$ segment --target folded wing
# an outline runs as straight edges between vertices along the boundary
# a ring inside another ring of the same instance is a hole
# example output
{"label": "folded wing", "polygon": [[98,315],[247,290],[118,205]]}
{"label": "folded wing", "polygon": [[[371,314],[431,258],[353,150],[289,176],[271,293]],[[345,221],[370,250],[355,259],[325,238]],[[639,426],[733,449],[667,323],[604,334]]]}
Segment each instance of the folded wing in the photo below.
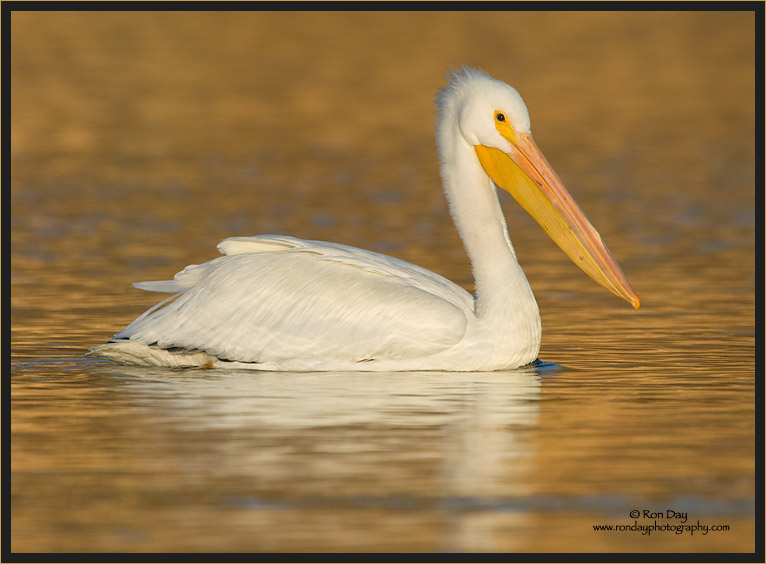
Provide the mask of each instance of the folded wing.
{"label": "folded wing", "polygon": [[220,359],[255,363],[297,358],[321,358],[344,362],[422,357],[452,346],[463,338],[467,323],[466,313],[473,310],[473,297],[463,289],[442,277],[405,261],[344,245],[302,240],[280,235],[225,239],[218,247],[226,256],[184,269],[171,281],[137,283],[137,287],[149,290],[178,293],[176,298],[144,314],[115,336],[117,340],[127,339],[166,349],[204,352]]}

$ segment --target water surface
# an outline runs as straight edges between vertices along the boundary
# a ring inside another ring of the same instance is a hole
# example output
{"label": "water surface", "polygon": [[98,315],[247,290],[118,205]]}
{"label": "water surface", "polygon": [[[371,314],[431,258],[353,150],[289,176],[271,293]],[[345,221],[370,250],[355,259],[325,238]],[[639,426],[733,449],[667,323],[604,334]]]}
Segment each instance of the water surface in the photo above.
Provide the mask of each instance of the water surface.
{"label": "water surface", "polygon": [[[141,13],[33,12],[12,15],[11,360],[11,539],[13,551],[520,551],[749,552],[754,550],[755,513],[754,192],[754,17],[747,12],[620,13]],[[214,258],[216,242],[228,236],[279,233],[356,245],[416,262],[472,289],[471,272],[441,194],[433,136],[433,96],[447,68],[473,64],[516,86],[528,104],[537,143],[603,236],[643,301],[637,312],[584,277],[509,197],[501,196],[515,248],[538,299],[543,319],[542,365],[500,373],[276,374],[238,371],[137,369],[82,358],[89,345],[104,341],[155,302],[156,295],[133,289],[130,282],[168,278],[186,265]],[[595,531],[593,525],[653,525],[665,531]],[[678,524],[718,527],[717,531],[667,530]]]}

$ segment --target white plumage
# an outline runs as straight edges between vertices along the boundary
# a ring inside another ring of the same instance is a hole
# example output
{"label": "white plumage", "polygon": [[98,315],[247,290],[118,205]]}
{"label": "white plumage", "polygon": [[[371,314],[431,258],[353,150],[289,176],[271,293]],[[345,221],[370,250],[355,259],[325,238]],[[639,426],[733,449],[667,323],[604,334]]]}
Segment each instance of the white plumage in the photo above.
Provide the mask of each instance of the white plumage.
{"label": "white plumage", "polygon": [[225,255],[200,265],[189,265],[171,281],[136,283],[137,288],[175,294],[137,318],[108,343],[91,348],[89,355],[124,363],[148,366],[225,366],[294,371],[319,370],[389,371],[396,370],[497,370],[522,366],[536,360],[541,340],[540,317],[533,293],[515,257],[498,200],[494,183],[510,191],[544,227],[554,239],[592,278],[638,306],[638,300],[596,233],[574,203],[531,140],[528,112],[516,90],[478,70],[463,68],[437,93],[437,139],[443,184],[452,215],[472,263],[476,284],[476,297],[441,276],[400,259],[344,245],[273,235],[228,238],[217,247]]}

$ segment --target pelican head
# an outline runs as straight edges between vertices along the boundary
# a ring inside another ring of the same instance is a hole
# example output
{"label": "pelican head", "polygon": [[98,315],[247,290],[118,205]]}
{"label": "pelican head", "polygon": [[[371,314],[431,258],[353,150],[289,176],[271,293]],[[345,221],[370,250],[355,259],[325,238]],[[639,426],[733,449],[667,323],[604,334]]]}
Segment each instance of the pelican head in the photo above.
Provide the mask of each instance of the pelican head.
{"label": "pelican head", "polygon": [[[538,223],[570,259],[595,281],[639,309],[640,301],[624,274],[597,232],[567,190],[532,138],[529,113],[519,93],[512,87],[478,70],[465,67],[449,76],[447,86],[439,91],[436,101],[438,109],[437,141],[442,159],[454,159],[454,152],[470,148],[484,172],[494,184],[510,193]],[[455,146],[455,138],[464,141],[465,147]]]}

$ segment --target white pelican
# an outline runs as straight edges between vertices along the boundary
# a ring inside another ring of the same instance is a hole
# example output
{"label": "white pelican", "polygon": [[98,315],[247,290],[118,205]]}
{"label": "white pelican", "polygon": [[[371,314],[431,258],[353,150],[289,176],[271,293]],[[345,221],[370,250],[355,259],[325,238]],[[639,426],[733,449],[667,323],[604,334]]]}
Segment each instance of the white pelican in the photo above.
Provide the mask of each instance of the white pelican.
{"label": "white pelican", "polygon": [[478,70],[465,67],[449,76],[447,86],[438,90],[436,135],[443,185],[451,213],[472,264],[476,296],[439,275],[402,260],[345,245],[274,235],[226,238],[217,247],[224,256],[186,268],[169,281],[135,283],[141,289],[175,294],[138,317],[108,343],[92,347],[88,355],[128,364],[147,366],[222,366],[268,370],[311,371],[408,371],[412,370],[487,371],[516,368],[536,361],[541,342],[541,322],[535,298],[514,253],[495,187],[506,189],[535,219],[566,254],[595,281],[638,308],[640,302],[621,269],[534,142],[527,108],[516,90]]}

